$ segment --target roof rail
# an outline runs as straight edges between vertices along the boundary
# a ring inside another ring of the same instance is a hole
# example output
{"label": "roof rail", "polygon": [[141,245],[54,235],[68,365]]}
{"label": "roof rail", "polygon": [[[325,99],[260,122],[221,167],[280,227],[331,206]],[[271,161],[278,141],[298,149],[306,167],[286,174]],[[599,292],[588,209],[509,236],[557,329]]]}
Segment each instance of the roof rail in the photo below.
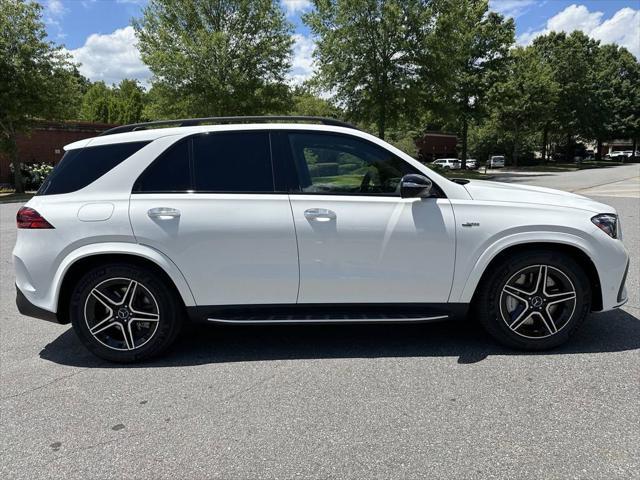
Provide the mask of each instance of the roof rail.
{"label": "roof rail", "polygon": [[99,136],[101,136],[147,129],[151,128],[175,126],[179,127],[194,126],[212,123],[228,124],[229,123],[245,123],[250,122],[261,123],[265,123],[281,121],[304,122],[319,123],[325,125],[337,126],[356,129],[357,127],[345,122],[330,118],[313,116],[269,116],[242,116],[212,117],[185,119],[166,120],[138,123],[120,126],[102,132]]}

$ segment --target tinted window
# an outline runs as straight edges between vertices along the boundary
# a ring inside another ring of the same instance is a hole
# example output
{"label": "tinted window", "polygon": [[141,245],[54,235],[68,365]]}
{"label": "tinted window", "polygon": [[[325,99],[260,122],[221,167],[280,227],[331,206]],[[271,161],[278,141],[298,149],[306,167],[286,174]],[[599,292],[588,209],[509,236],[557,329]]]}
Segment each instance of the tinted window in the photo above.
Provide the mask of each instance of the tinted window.
{"label": "tinted window", "polygon": [[38,195],[48,195],[69,193],[83,188],[99,178],[150,142],[132,142],[82,148],[68,151],[57,165],[38,191]]}
{"label": "tinted window", "polygon": [[349,194],[382,194],[399,195],[399,183],[403,175],[410,173],[420,173],[408,164],[384,149],[368,142],[341,135],[306,133],[289,133],[290,144],[300,181],[301,191],[309,193]]}
{"label": "tinted window", "polygon": [[269,135],[265,132],[236,132],[232,133],[215,133],[193,137],[193,162],[195,185],[196,191],[205,192],[273,192],[274,188],[270,154]]}
{"label": "tinted window", "polygon": [[190,139],[184,139],[171,146],[163,153],[140,175],[133,188],[133,192],[184,192],[192,189],[190,176],[189,161],[189,147]]}

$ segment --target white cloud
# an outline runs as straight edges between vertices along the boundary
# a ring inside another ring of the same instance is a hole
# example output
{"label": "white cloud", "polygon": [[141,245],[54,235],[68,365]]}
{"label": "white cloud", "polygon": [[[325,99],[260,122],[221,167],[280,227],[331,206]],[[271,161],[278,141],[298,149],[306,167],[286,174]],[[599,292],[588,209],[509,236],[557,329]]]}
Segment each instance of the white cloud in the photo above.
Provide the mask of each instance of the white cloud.
{"label": "white cloud", "polygon": [[610,18],[603,21],[603,12],[591,12],[583,5],[573,4],[546,21],[546,28],[536,31],[532,31],[521,34],[518,38],[518,44],[528,45],[537,37],[553,31],[570,33],[574,31],[579,30],[589,36],[606,44],[615,44],[625,47],[640,60],[640,9],[636,10],[626,7],[618,11]]}
{"label": "white cloud", "polygon": [[290,16],[297,14],[299,12],[301,13],[311,8],[312,4],[311,0],[280,0],[283,6],[287,15]]}
{"label": "white cloud", "polygon": [[516,18],[527,12],[532,6],[540,4],[539,0],[490,0],[490,9],[497,12],[507,17]]}
{"label": "white cloud", "polygon": [[309,37],[299,34],[294,34],[293,37],[294,41],[293,52],[292,67],[288,75],[290,83],[295,84],[300,84],[311,77],[313,75],[315,68],[313,57],[313,53],[315,49],[315,42]]}
{"label": "white cloud", "polygon": [[60,0],[49,0],[45,2],[42,2],[44,7],[43,18],[44,21],[47,26],[55,28],[57,31],[57,39],[63,39],[67,35],[63,32],[61,21],[67,11],[62,1]]}
{"label": "white cloud", "polygon": [[110,34],[93,34],[88,37],[82,47],[69,51],[75,61],[82,63],[78,71],[93,81],[102,80],[108,84],[117,83],[124,78],[137,79],[147,87],[151,74],[147,66],[142,62],[137,45],[137,40],[132,26],[116,30]]}

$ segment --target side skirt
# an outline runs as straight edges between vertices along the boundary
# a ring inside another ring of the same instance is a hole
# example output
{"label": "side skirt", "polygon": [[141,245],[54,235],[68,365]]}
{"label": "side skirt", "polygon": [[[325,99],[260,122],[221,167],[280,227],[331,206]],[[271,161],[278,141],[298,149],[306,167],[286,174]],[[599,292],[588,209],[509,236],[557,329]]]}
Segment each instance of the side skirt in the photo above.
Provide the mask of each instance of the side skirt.
{"label": "side skirt", "polygon": [[347,324],[356,323],[417,323],[439,321],[460,318],[466,315],[469,305],[464,303],[420,304],[333,304],[329,305],[317,304],[261,305],[205,306],[187,307],[187,311],[191,320],[196,322],[244,325],[269,324],[330,324],[343,323]]}

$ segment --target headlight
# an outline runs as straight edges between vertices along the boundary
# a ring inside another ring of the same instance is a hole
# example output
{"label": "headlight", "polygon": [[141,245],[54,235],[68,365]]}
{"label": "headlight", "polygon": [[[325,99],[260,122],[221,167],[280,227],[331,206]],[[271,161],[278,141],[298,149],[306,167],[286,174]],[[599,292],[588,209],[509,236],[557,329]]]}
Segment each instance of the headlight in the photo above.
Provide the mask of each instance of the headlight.
{"label": "headlight", "polygon": [[591,218],[592,223],[593,223],[604,232],[612,238],[618,238],[618,219],[617,215],[613,214],[600,214]]}

